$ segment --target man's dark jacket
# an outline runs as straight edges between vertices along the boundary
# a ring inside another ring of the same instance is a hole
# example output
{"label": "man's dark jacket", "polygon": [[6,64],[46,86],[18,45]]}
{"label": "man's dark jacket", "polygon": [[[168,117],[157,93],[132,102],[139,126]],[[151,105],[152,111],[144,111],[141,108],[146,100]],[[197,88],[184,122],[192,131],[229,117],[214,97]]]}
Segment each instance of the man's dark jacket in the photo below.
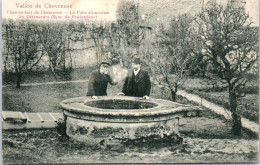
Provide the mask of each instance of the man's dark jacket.
{"label": "man's dark jacket", "polygon": [[89,81],[88,88],[87,96],[106,96],[107,94],[107,87],[108,83],[111,83],[109,84],[114,85],[111,78],[108,74],[102,74],[101,75],[100,70],[95,70],[91,73]]}
{"label": "man's dark jacket", "polygon": [[142,97],[146,95],[148,96],[150,95],[151,83],[150,78],[148,72],[141,69],[140,70],[136,76],[134,75],[134,71],[129,71],[128,74],[127,78],[125,80],[122,91],[125,95],[126,96]]}

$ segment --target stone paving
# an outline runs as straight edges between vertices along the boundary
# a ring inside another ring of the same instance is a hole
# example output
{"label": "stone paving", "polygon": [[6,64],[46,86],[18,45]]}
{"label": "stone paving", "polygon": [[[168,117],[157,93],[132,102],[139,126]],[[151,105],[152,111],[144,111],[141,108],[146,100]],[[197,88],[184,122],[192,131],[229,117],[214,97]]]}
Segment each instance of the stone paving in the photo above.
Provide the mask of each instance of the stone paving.
{"label": "stone paving", "polygon": [[57,125],[57,121],[59,120],[63,120],[63,114],[61,113],[26,113],[10,111],[2,111],[2,128],[3,130],[10,129],[22,129],[41,128],[55,128]]}

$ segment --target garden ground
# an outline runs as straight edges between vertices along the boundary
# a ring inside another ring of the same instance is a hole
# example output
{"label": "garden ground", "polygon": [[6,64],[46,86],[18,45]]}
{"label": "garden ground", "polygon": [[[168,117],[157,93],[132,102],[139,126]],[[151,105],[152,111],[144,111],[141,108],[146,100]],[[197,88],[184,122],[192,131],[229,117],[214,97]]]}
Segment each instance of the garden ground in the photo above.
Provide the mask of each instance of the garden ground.
{"label": "garden ground", "polygon": [[[231,123],[220,116],[213,113],[208,110],[204,110],[201,117],[183,118],[180,121],[180,132],[184,139],[183,145],[176,145],[158,148],[151,144],[147,147],[140,147],[136,146],[113,149],[100,148],[100,146],[87,146],[62,137],[54,130],[38,130],[6,131],[3,132],[3,159],[5,163],[63,163],[61,162],[94,163],[148,163],[202,163],[223,162],[221,163],[232,162],[240,163],[247,162],[259,162],[259,148],[258,137],[254,135],[249,131],[244,129],[242,137],[235,137],[230,134],[231,127]],[[78,83],[72,83],[32,86],[24,86],[18,89],[13,86],[8,86],[3,88],[3,110],[29,112],[61,112],[59,106],[59,102],[67,98],[85,96],[87,89],[87,82],[80,82]],[[217,93],[200,90],[202,88],[198,79],[190,79],[186,85],[186,89],[196,92],[204,92],[209,95]],[[32,76],[25,80],[24,83],[39,82],[46,82],[51,79],[50,76],[43,75],[39,76]],[[68,80],[88,79],[89,73],[83,70],[75,72]],[[109,86],[108,91],[108,95],[114,95],[121,91],[122,83],[115,86]],[[258,105],[254,101],[258,102],[258,94],[252,94],[252,97],[242,100],[246,103],[252,102],[258,109]],[[168,96],[162,96],[157,88],[153,88],[151,97],[167,99]],[[177,102],[193,104],[183,98],[178,97]],[[65,79],[55,79],[55,81],[62,81]],[[252,117],[256,113],[253,109]]]}
{"label": "garden ground", "polygon": [[235,137],[230,134],[231,124],[220,117],[209,111],[205,111],[201,117],[188,117],[180,119],[180,126],[179,130],[184,139],[182,145],[174,144],[170,144],[162,146],[150,143],[145,146],[139,146],[133,145],[114,147],[116,148],[104,148],[101,146],[89,146],[86,144],[80,143],[64,137],[58,134],[56,130],[28,130],[6,131],[3,132],[3,161],[6,163],[223,163],[232,162],[241,163],[258,162],[258,138],[251,136],[244,129],[242,137]]}

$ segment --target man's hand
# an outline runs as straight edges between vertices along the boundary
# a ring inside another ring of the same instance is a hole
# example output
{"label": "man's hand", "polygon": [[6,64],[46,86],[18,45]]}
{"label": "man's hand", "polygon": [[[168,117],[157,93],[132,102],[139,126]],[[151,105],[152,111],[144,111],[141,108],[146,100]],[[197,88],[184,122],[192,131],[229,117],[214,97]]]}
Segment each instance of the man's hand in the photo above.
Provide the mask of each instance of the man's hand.
{"label": "man's hand", "polygon": [[96,96],[92,96],[92,99],[98,99],[98,97]]}
{"label": "man's hand", "polygon": [[143,95],[143,99],[149,99],[149,96],[145,95],[144,97]]}
{"label": "man's hand", "polygon": [[119,96],[124,96],[126,95],[122,92],[118,93]]}

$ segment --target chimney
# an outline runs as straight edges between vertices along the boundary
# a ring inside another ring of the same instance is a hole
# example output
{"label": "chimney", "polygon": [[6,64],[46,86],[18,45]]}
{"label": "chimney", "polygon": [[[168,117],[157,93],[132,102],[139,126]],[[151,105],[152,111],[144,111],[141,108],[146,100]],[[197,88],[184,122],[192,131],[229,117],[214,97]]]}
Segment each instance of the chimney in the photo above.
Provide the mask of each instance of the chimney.
{"label": "chimney", "polygon": [[230,0],[231,6],[234,8],[245,8],[246,2],[246,0]]}

